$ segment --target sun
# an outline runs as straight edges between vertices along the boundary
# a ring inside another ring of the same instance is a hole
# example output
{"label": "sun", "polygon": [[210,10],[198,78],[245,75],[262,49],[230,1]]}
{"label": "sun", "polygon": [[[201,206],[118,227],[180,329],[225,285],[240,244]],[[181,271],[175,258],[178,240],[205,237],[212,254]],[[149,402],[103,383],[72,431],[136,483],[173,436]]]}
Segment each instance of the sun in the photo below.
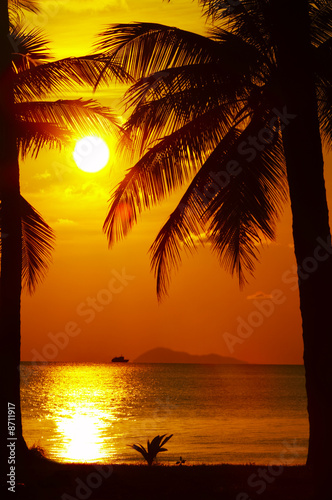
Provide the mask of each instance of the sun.
{"label": "sun", "polygon": [[81,139],[77,141],[73,154],[74,160],[77,166],[83,171],[92,173],[97,172],[106,166],[109,160],[109,149],[107,145],[103,139],[97,136],[86,136]]}

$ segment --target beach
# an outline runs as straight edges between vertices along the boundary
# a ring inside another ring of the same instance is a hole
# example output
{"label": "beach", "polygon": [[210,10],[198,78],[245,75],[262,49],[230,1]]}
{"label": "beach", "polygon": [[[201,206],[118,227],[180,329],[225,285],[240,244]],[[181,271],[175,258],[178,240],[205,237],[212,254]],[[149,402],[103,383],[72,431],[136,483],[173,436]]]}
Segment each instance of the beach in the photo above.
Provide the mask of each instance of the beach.
{"label": "beach", "polygon": [[227,465],[164,466],[160,464],[155,466],[119,464],[115,465],[81,464],[62,464],[43,459],[31,465],[26,470],[25,486],[20,487],[24,491],[22,498],[30,499],[65,500],[85,500],[89,498],[99,500],[182,500],[186,499],[197,500],[247,500],[260,498],[266,500],[305,500],[310,498],[309,475],[304,466],[287,466]]}

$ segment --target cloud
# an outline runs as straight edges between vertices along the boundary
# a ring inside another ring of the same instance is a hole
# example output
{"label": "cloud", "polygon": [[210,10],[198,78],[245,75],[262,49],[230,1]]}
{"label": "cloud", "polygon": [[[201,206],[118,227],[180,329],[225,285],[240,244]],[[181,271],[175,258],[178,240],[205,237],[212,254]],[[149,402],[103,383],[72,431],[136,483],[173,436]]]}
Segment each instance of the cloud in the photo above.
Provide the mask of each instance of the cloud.
{"label": "cloud", "polygon": [[109,198],[109,185],[105,186],[101,185],[93,181],[89,181],[83,184],[69,185],[63,190],[64,196],[70,198],[79,197],[82,201],[84,197],[87,198],[103,199],[104,197],[107,201]]}
{"label": "cloud", "polygon": [[209,237],[207,233],[203,233],[197,234],[191,233],[190,236],[185,237],[184,242],[183,240],[182,245],[183,247],[186,243],[187,244],[191,245],[192,243],[196,246],[200,245],[209,246],[211,245],[211,242],[209,241]]}
{"label": "cloud", "polygon": [[44,0],[42,4],[42,10],[50,15],[55,14],[61,9],[65,9],[69,11],[78,12],[80,13],[85,12],[101,12],[105,13],[105,10],[112,8],[119,8],[127,10],[129,8],[126,0],[100,0],[97,2],[94,0],[86,0],[82,2],[82,0],[57,0],[56,2],[53,0]]}
{"label": "cloud", "polygon": [[52,176],[51,175],[48,171],[46,171],[42,173],[38,173],[34,175],[34,178],[38,180],[43,180],[48,178]]}
{"label": "cloud", "polygon": [[267,293],[260,291],[258,291],[253,294],[248,296],[247,295],[247,300],[251,300],[268,299],[272,299],[272,295],[270,294],[265,294]]}
{"label": "cloud", "polygon": [[54,224],[54,225],[63,226],[72,226],[78,224],[75,221],[68,219],[63,218],[59,218]]}

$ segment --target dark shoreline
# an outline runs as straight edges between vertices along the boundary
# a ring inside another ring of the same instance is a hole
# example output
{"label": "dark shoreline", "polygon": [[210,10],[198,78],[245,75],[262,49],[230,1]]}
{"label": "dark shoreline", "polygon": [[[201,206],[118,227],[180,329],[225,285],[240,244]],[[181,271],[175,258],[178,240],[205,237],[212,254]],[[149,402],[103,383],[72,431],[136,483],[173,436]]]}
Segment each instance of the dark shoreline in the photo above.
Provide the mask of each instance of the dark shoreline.
{"label": "dark shoreline", "polygon": [[85,500],[89,498],[97,500],[232,500],[306,500],[310,498],[310,474],[304,465],[280,466],[254,465],[184,465],[180,466],[156,465],[149,467],[145,464],[139,465],[116,464],[112,465],[56,463],[45,459],[30,464],[25,471],[25,485],[18,488],[21,492],[19,498],[51,500]]}

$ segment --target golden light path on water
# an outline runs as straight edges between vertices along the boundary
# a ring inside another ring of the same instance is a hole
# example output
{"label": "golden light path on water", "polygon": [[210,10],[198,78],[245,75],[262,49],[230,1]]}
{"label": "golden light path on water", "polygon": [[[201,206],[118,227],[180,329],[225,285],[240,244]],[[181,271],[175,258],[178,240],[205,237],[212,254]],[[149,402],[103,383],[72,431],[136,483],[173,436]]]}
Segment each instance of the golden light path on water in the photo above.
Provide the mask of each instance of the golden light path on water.
{"label": "golden light path on water", "polygon": [[[59,458],[74,462],[92,462],[97,461],[105,456],[105,436],[110,433],[110,428],[117,417],[112,412],[112,407],[105,407],[103,400],[103,393],[99,378],[91,368],[82,367],[78,375],[77,370],[74,366],[72,370],[67,371],[65,378],[58,378],[53,394],[54,398],[61,404],[62,409],[54,419],[57,427],[57,431],[61,436],[62,446],[58,447]],[[108,381],[115,389],[118,384],[112,383],[112,372]],[[118,397],[116,389],[114,395]],[[111,455],[110,448],[107,455]]]}
{"label": "golden light path on water", "polygon": [[[61,461],[76,462],[96,462],[105,461],[105,456],[110,460],[115,459],[116,452],[113,442],[113,437],[117,438],[120,426],[119,418],[125,422],[127,418],[119,409],[117,402],[126,399],[127,385],[125,377],[115,370],[109,370],[106,377],[98,369],[98,365],[81,365],[79,371],[76,366],[67,364],[62,367],[54,365],[53,370],[41,365],[32,366],[33,372],[33,383],[35,391],[44,393],[42,405],[39,404],[40,417],[38,421],[46,425],[47,438],[51,447],[53,442],[51,458]],[[34,433],[36,425],[35,421],[28,420],[25,424],[25,431],[29,434]],[[44,435],[33,443],[43,447]],[[117,429],[112,428],[117,422]]]}
{"label": "golden light path on water", "polygon": [[57,421],[58,430],[63,435],[63,449],[60,455],[71,461],[88,461],[95,460],[102,457],[102,451],[103,443],[100,437],[100,432],[105,426],[102,420],[102,415],[89,414],[84,406],[78,405],[70,414],[60,417]]}

